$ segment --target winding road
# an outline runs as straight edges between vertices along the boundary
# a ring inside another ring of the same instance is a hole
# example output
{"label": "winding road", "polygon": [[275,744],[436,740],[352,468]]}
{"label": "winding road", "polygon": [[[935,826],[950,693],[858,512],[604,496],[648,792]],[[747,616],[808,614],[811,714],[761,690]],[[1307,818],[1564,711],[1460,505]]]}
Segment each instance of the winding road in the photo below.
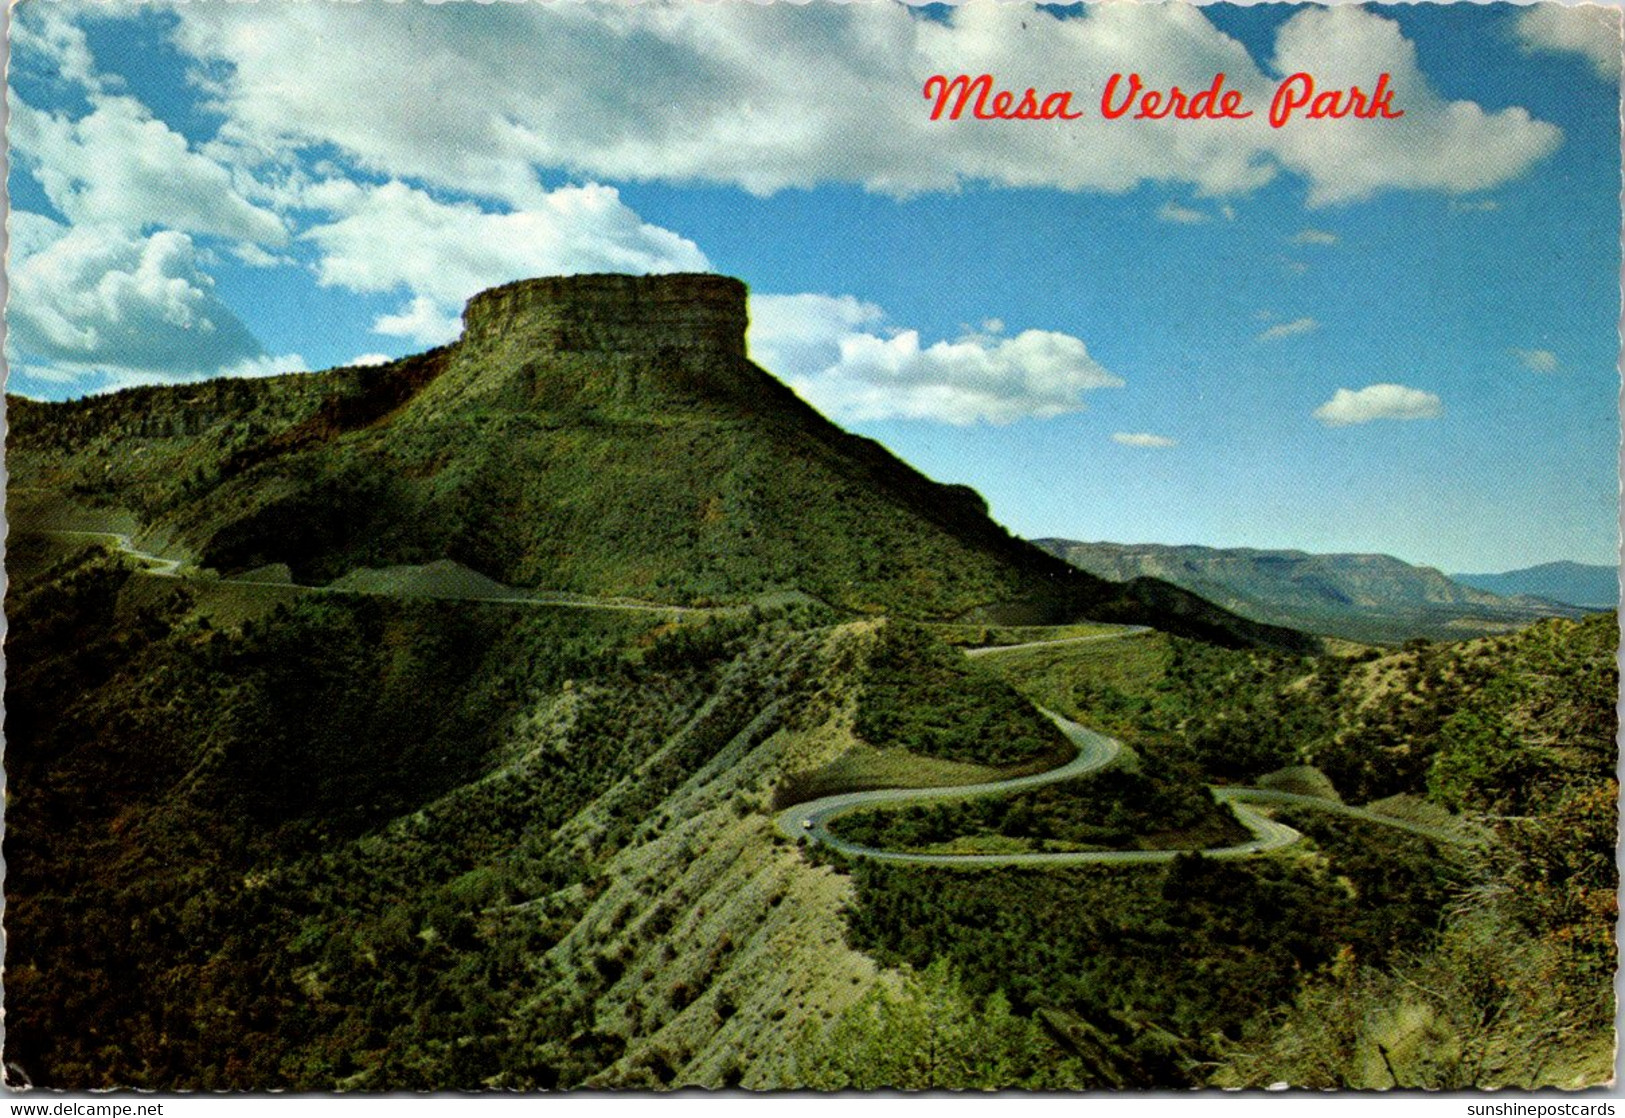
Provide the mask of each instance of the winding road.
{"label": "winding road", "polygon": [[[947,787],[873,790],[833,795],[786,808],[775,818],[779,832],[792,840],[805,839],[850,856],[895,863],[950,867],[1037,866],[1165,863],[1192,851],[1176,849],[964,854],[906,852],[869,847],[840,838],[828,829],[831,821],[860,810],[899,807],[912,803],[957,800],[1002,795],[1090,775],[1110,766],[1123,750],[1120,742],[1046,709],[1039,708],[1080,751],[1073,760],[1052,770],[996,781]],[[1251,808],[1249,803],[1304,807],[1387,826],[1461,846],[1472,840],[1460,834],[1391,817],[1322,798],[1267,789],[1218,785],[1208,787],[1216,802],[1229,805],[1237,821],[1254,835],[1251,840],[1233,846],[1200,849],[1209,858],[1239,858],[1268,853],[1291,846],[1303,838],[1302,833]],[[967,656],[1126,637],[1150,631],[1146,626],[1126,626],[1114,632],[1005,646],[993,646],[967,650]]]}
{"label": "winding road", "polygon": [[[1121,753],[1121,743],[1047,709],[1039,708],[1080,751],[1073,760],[1055,769],[998,781],[938,788],[886,789],[839,794],[797,805],[780,812],[776,820],[779,832],[792,839],[805,838],[847,855],[882,861],[920,865],[969,867],[1149,863],[1169,862],[1184,850],[1141,850],[990,854],[929,854],[876,849],[845,840],[830,832],[827,825],[838,817],[868,808],[896,807],[923,801],[956,800],[1006,794],[1090,775],[1111,765]],[[1215,788],[1216,799],[1230,803],[1238,820],[1255,836],[1247,842],[1229,847],[1205,849],[1201,853],[1214,858],[1232,858],[1260,854],[1287,847],[1302,838],[1301,832],[1251,810],[1238,802],[1254,789]]]}
{"label": "winding road", "polygon": [[148,565],[148,573],[161,577],[177,578],[183,562],[142,552],[136,549],[129,535],[114,532],[74,530],[43,530],[39,534],[55,536],[88,537],[115,540],[119,551]]}
{"label": "winding road", "polygon": [[[1039,708],[1079,750],[1072,760],[1054,769],[995,781],[945,787],[885,789],[839,794],[792,806],[775,817],[779,832],[795,841],[804,838],[847,855],[897,863],[957,867],[1164,863],[1189,850],[1133,850],[967,854],[932,854],[876,849],[842,839],[827,829],[832,820],[859,810],[902,806],[912,803],[997,796],[1088,776],[1111,766],[1123,751],[1120,742],[1049,710]],[[1311,808],[1379,824],[1459,845],[1471,841],[1459,834],[1394,818],[1321,798],[1259,788],[1209,786],[1216,802],[1229,804],[1237,820],[1254,836],[1242,844],[1200,850],[1208,858],[1236,858],[1268,853],[1295,844],[1303,834],[1246,806],[1252,802]],[[460,596],[455,600],[680,614],[721,611],[638,602],[543,593],[533,596]],[[113,539],[121,552],[143,563],[152,576],[183,579],[182,561],[139,551],[128,534],[102,531],[51,530],[43,534]],[[965,655],[972,657],[1128,637],[1152,631],[1147,626],[1123,626],[1112,631],[1045,641],[967,649]],[[219,582],[248,586],[289,587],[311,593],[365,593],[369,591],[232,577]]]}
{"label": "winding road", "polygon": [[[282,581],[248,579],[240,577],[223,577],[210,580],[229,585],[285,588],[307,593],[353,594],[400,597],[407,597],[567,608],[659,613],[667,615],[714,614],[732,612],[745,607],[688,607],[616,598],[605,598],[546,591],[511,596],[415,593],[391,594],[387,592],[339,586],[314,586]],[[147,565],[146,573],[159,577],[182,578],[182,561],[138,551],[129,535],[115,532],[79,530],[43,530],[40,535],[90,537],[114,541],[120,552]]]}

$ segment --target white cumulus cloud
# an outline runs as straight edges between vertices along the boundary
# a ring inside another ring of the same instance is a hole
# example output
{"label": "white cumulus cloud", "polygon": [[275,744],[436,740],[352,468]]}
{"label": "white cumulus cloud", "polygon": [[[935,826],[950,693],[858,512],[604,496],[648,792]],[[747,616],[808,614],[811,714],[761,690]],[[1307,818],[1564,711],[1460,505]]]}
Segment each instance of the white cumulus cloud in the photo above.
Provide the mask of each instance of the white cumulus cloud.
{"label": "white cumulus cloud", "polygon": [[954,340],[925,344],[916,330],[886,331],[881,308],[854,298],[808,295],[752,297],[751,349],[755,358],[815,406],[836,418],[858,420],[897,418],[934,420],[958,425],[1007,423],[1024,418],[1048,418],[1083,409],[1083,395],[1093,389],[1121,386],[1123,381],[1097,364],[1080,339],[1056,332],[1029,329],[1011,337],[972,333]]}
{"label": "white cumulus cloud", "polygon": [[[63,107],[46,112],[11,92],[8,137],[16,171],[34,178],[65,224],[39,214],[14,210],[9,216],[8,357],[26,374],[95,391],[135,384],[224,375],[259,375],[305,368],[299,355],[271,356],[215,294],[204,264],[216,258],[213,249],[195,245],[193,236],[219,237],[237,258],[264,267],[284,261],[260,247],[286,245],[289,231],[280,215],[248,198],[235,171],[210,158],[126,92],[122,78],[100,73],[83,27],[74,24],[67,6],[30,4],[16,10],[12,26],[16,71],[53,90]],[[119,13],[98,10],[86,18],[120,18]]]}
{"label": "white cumulus cloud", "polygon": [[785,379],[802,378],[826,371],[840,362],[842,338],[882,327],[886,317],[881,307],[849,295],[835,296],[812,294],[786,295],[757,294],[750,297],[748,347],[754,361]]}
{"label": "white cumulus cloud", "polygon": [[199,375],[263,355],[261,347],[243,325],[213,294],[211,281],[197,266],[194,246],[188,235],[170,230],[136,238],[107,227],[60,227],[61,235],[41,245],[41,219],[34,215],[28,237],[32,251],[21,257],[15,250],[10,271],[11,293],[8,308],[9,344],[48,363],[81,367],[114,366],[166,376]]}
{"label": "white cumulus cloud", "polygon": [[[1516,107],[1490,113],[1472,102],[1446,100],[1433,89],[1397,24],[1367,9],[1304,10],[1282,25],[1268,69],[1192,5],[1094,5],[1062,17],[1021,5],[965,4],[933,17],[901,4],[695,4],[687,0],[635,4],[415,5],[189,5],[179,9],[175,42],[199,63],[195,77],[225,120],[220,139],[244,160],[330,146],[369,171],[524,204],[538,193],[538,168],[601,180],[729,183],[759,193],[839,181],[898,195],[956,188],[967,181],[1119,192],[1148,181],[1191,184],[1204,196],[1247,193],[1287,169],[1308,179],[1312,204],[1354,200],[1388,188],[1472,191],[1516,177],[1554,148],[1560,132]],[[1100,119],[1099,102],[1107,74],[1153,71],[1159,84],[1201,90],[1220,71],[1256,110],[1253,118],[1212,128],[1176,121],[1117,122]],[[1362,121],[1314,121],[1271,130],[1263,114],[1279,75],[1301,69],[1328,85],[1366,83],[1388,70],[1407,116],[1402,129]],[[932,120],[922,89],[931,76],[985,73],[1018,89],[1075,90],[1082,120],[1046,122]]]}
{"label": "white cumulus cloud", "polygon": [[15,210],[8,221],[12,236],[6,346],[8,359],[30,375],[100,391],[146,383],[175,382],[222,375],[253,376],[304,370],[307,365],[299,355],[270,355],[213,292],[213,281],[198,267],[196,249],[188,235],[168,230],[141,237],[106,227],[68,227],[40,215]]}
{"label": "white cumulus cloud", "polygon": [[1210,215],[1202,211],[1185,206],[1170,200],[1162,205],[1157,211],[1156,216],[1161,221],[1178,224],[1202,224],[1212,220]]}
{"label": "white cumulus cloud", "polygon": [[1122,445],[1141,448],[1166,448],[1176,446],[1178,441],[1172,438],[1151,433],[1138,433],[1116,432],[1111,437],[1113,441]]}
{"label": "white cumulus cloud", "polygon": [[[247,358],[214,371],[209,375],[228,377],[264,377],[311,371],[308,365],[299,354],[274,355],[265,354],[255,357]],[[144,377],[129,383],[148,383]]]}
{"label": "white cumulus cloud", "polygon": [[440,345],[456,339],[461,334],[461,315],[454,307],[443,305],[430,297],[420,295],[413,298],[397,313],[377,316],[372,326],[373,332],[381,335],[407,338],[424,345]]}
{"label": "white cumulus cloud", "polygon": [[1477,191],[1517,177],[1557,148],[1563,135],[1556,126],[1536,120],[1521,106],[1490,112],[1473,102],[1444,100],[1432,87],[1417,60],[1415,47],[1393,22],[1351,5],[1326,8],[1304,7],[1277,32],[1272,68],[1282,75],[1305,72],[1314,76],[1317,89],[1339,89],[1357,84],[1370,93],[1377,74],[1390,73],[1395,108],[1404,110],[1404,127],[1385,127],[1357,119],[1307,121],[1280,129],[1275,153],[1283,164],[1310,180],[1310,206],[1361,200],[1387,188],[1434,189],[1457,195]]}
{"label": "white cumulus cloud", "polygon": [[74,223],[95,224],[136,232],[155,226],[275,245],[286,241],[286,228],[275,214],[246,200],[236,189],[231,174],[218,163],[192,150],[182,136],[154,118],[141,103],[127,96],[92,95],[93,111],[76,119],[65,114],[44,112],[12,96],[9,135],[23,166],[38,179],[52,205]]}
{"label": "white cumulus cloud", "polygon": [[1621,13],[1616,7],[1592,4],[1569,6],[1553,3],[1531,4],[1518,18],[1516,31],[1525,51],[1575,52],[1590,60],[1600,78],[1616,83],[1620,76],[1622,48]]}
{"label": "white cumulus cloud", "polygon": [[1313,416],[1328,426],[1348,426],[1386,419],[1411,420],[1437,418],[1443,414],[1442,403],[1438,395],[1396,384],[1383,383],[1371,385],[1356,391],[1344,388],[1337,389],[1332,398],[1314,411]]}
{"label": "white cumulus cloud", "polygon": [[64,9],[55,5],[35,5],[13,8],[9,34],[15,56],[13,65],[25,70],[37,63],[41,75],[82,87],[91,92],[106,92],[110,84],[98,73],[84,30],[72,23]]}
{"label": "white cumulus cloud", "polygon": [[470,203],[446,203],[396,180],[378,186],[330,188],[315,195],[336,211],[328,220],[310,227],[300,237],[321,249],[316,272],[321,283],[363,293],[385,293],[404,289],[410,297],[398,312],[378,318],[374,331],[434,345],[457,337],[462,304],[480,290],[530,276],[602,272],[648,273],[709,270],[709,262],[694,243],[670,231],[643,222],[609,186],[562,187],[536,196],[526,209],[492,212]]}
{"label": "white cumulus cloud", "polygon": [[[489,285],[547,272],[709,270],[695,243],[639,217],[604,180],[730,184],[761,193],[834,182],[901,196],[977,183],[1122,192],[1154,180],[1233,218],[1224,198],[1257,189],[1285,170],[1307,180],[1312,205],[1352,201],[1389,188],[1477,192],[1521,175],[1559,143],[1560,131],[1515,107],[1492,112],[1436,93],[1396,23],[1363,8],[1303,9],[1279,28],[1273,59],[1258,61],[1193,5],[1093,5],[1062,18],[1040,9],[975,3],[928,16],[901,4],[707,4],[667,0],[631,5],[590,2],[564,4],[188,4],[165,10],[174,45],[194,63],[187,76],[222,123],[212,142],[194,145],[98,70],[69,9],[43,4],[19,8],[17,46],[84,94],[74,109],[45,111],[13,98],[11,141],[19,161],[75,229],[106,233],[106,252],[77,240],[54,253],[59,273],[73,257],[84,292],[131,286],[151,254],[214,333],[196,328],[185,369],[264,356],[211,290],[205,249],[267,269],[310,257],[321,284],[400,300],[373,322],[376,333],[432,345],[455,336],[462,301]],[[983,331],[929,344],[853,299],[825,329],[781,334],[786,366],[846,414],[921,414],[970,423],[1073,410],[1088,389],[1114,382],[1076,338],[1037,330],[1002,338]],[[1407,114],[1404,129],[1335,120],[1271,130],[1261,114],[1230,127],[1100,121],[1098,76],[1150,68],[1160,83],[1200,89],[1220,71],[1261,110],[1281,73],[1307,68],[1324,84],[1365,83],[1387,70]],[[1077,89],[1084,119],[1064,122],[930,121],[921,88],[932,73],[993,73],[1016,88]],[[58,300],[45,263],[13,285],[13,316],[31,343],[94,352],[116,328],[92,299]],[[1169,202],[1162,218],[1185,222],[1203,210]],[[147,349],[184,352],[174,326]],[[1314,328],[1310,319],[1266,329],[1266,339]],[[82,18],[127,18],[112,8]]]}

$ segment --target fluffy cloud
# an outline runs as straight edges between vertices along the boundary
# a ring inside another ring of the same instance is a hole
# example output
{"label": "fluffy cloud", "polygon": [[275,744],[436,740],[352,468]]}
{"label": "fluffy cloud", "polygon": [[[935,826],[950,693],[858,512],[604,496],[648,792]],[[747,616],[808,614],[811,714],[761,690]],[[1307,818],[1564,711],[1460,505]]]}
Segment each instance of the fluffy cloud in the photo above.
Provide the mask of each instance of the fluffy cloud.
{"label": "fluffy cloud", "polygon": [[1521,107],[1488,112],[1474,102],[1444,100],[1434,91],[1418,64],[1414,45],[1404,38],[1396,24],[1353,6],[1306,8],[1282,25],[1277,35],[1272,67],[1280,75],[1303,71],[1314,75],[1318,88],[1342,88],[1359,83],[1369,91],[1377,73],[1389,72],[1397,106],[1406,112],[1404,128],[1376,127],[1358,119],[1307,121],[1304,127],[1287,126],[1279,131],[1275,154],[1282,164],[1303,174],[1310,182],[1310,205],[1362,200],[1385,188],[1435,189],[1454,194],[1482,190],[1516,177],[1557,148],[1563,134],[1555,126],[1535,120]]}
{"label": "fluffy cloud", "polygon": [[26,9],[14,8],[9,30],[14,54],[13,64],[19,73],[37,72],[39,76],[72,84],[93,92],[107,91],[107,84],[97,71],[85,32],[69,20],[61,8],[51,5],[29,5]]}
{"label": "fluffy cloud", "polygon": [[1085,391],[1124,383],[1093,360],[1081,339],[1054,332],[1027,330],[1009,339],[981,333],[923,346],[917,330],[875,333],[885,319],[879,307],[848,297],[798,295],[752,297],[751,345],[754,356],[810,402],[836,418],[859,420],[898,418],[937,420],[963,426],[980,422],[1000,424],[1023,418],[1048,418],[1082,409]]}
{"label": "fluffy cloud", "polygon": [[321,249],[317,272],[320,283],[369,294],[407,289],[411,298],[399,312],[379,318],[374,331],[432,345],[453,339],[460,330],[460,308],[469,297],[485,288],[533,275],[599,272],[647,273],[709,270],[707,259],[691,241],[643,221],[621,202],[615,189],[603,186],[565,187],[536,196],[526,210],[490,212],[472,204],[440,202],[423,191],[393,181],[382,185],[326,184],[309,194],[337,211],[331,220],[312,226],[300,236]]}
{"label": "fluffy cloud", "polygon": [[7,254],[12,265],[16,265],[52,246],[64,237],[69,226],[43,215],[23,210],[11,210],[6,217],[6,230],[8,238]]}
{"label": "fluffy cloud", "polygon": [[407,338],[422,344],[432,346],[446,343],[456,339],[461,333],[461,316],[455,308],[445,306],[426,296],[415,296],[399,313],[382,315],[375,320],[372,327],[373,332],[381,335]]}
{"label": "fluffy cloud", "polygon": [[305,368],[298,355],[269,356],[238,318],[216,296],[201,263],[211,255],[194,244],[192,234],[223,238],[238,258],[263,264],[277,261],[259,245],[285,245],[288,231],[277,214],[247,199],[230,170],[200,152],[122,89],[122,80],[99,74],[85,34],[57,5],[29,5],[15,13],[12,29],[19,73],[69,96],[60,98],[71,110],[44,112],[11,92],[8,136],[18,169],[32,175],[68,224],[22,210],[11,213],[7,353],[20,372],[90,391],[216,375],[250,376]]}
{"label": "fluffy cloud", "polygon": [[864,332],[866,327],[880,328],[886,317],[881,307],[852,297],[806,294],[785,296],[753,295],[749,305],[750,321],[748,344],[753,360],[784,378],[805,378],[820,373],[840,363],[842,338]]}
{"label": "fluffy cloud", "polygon": [[[1491,113],[1470,102],[1447,102],[1434,92],[1395,23],[1361,8],[1305,9],[1280,28],[1270,73],[1193,5],[1097,5],[1063,17],[1025,7],[969,3],[934,18],[901,4],[703,5],[679,0],[639,4],[415,5],[191,5],[182,9],[175,41],[200,62],[196,77],[226,119],[221,140],[245,158],[330,145],[368,170],[527,205],[538,193],[536,167],[592,178],[728,183],[761,193],[837,180],[900,195],[955,188],[965,181],[1123,192],[1145,181],[1190,183],[1205,195],[1246,193],[1287,167],[1308,179],[1314,203],[1352,200],[1389,187],[1471,191],[1515,177],[1556,146],[1559,132],[1517,108]],[[1157,83],[1203,89],[1218,71],[1260,111],[1281,75],[1303,68],[1328,84],[1363,82],[1390,71],[1407,115],[1405,128],[1373,128],[1359,121],[1297,123],[1272,131],[1262,115],[1210,129],[1169,121],[1116,122],[1099,119],[1100,87],[1113,72],[1155,73]],[[994,73],[1014,87],[1077,91],[1084,119],[1049,123],[931,120],[920,92],[928,76]]]}
{"label": "fluffy cloud", "polygon": [[1545,349],[1526,349],[1518,348],[1513,350],[1514,354],[1525,367],[1531,371],[1543,374],[1555,373],[1559,367],[1559,359],[1553,351]]}
{"label": "fluffy cloud", "polygon": [[154,226],[270,244],[282,244],[287,236],[279,217],[245,199],[235,188],[231,174],[218,163],[190,149],[185,139],[149,113],[140,103],[127,96],[92,95],[93,110],[80,118],[40,111],[12,97],[9,135],[24,167],[38,179],[52,205],[74,223],[95,224],[137,232]]}
{"label": "fluffy cloud", "polygon": [[1565,6],[1557,4],[1538,4],[1529,6],[1519,17],[1515,30],[1525,49],[1531,51],[1562,51],[1579,53],[1591,62],[1599,76],[1608,81],[1619,81],[1622,48],[1620,12],[1614,8],[1597,5]]}
{"label": "fluffy cloud", "polygon": [[[233,377],[243,378],[275,376],[310,371],[308,364],[297,354],[277,355],[261,354],[209,372],[208,376]],[[149,379],[144,373],[128,383],[148,383]]]}
{"label": "fluffy cloud", "polygon": [[236,259],[247,266],[257,268],[272,268],[298,264],[294,258],[285,254],[279,254],[268,252],[256,245],[245,242],[239,242],[229,247],[230,254]]}
{"label": "fluffy cloud", "polygon": [[[96,70],[85,37],[54,4],[19,9],[17,46],[84,94],[72,111],[41,111],[13,97],[12,141],[19,160],[78,231],[103,230],[106,252],[60,237],[58,273],[29,276],[13,288],[13,314],[31,344],[96,354],[114,325],[94,299],[48,301],[70,257],[85,294],[135,285],[153,322],[170,322],[135,368],[166,347],[186,370],[263,357],[214,294],[191,236],[236,242],[210,249],[266,269],[313,257],[320,283],[401,300],[373,323],[376,332],[430,344],[455,336],[461,302],[482,287],[541,272],[705,270],[709,263],[692,241],[644,221],[597,179],[734,184],[756,192],[843,181],[902,196],[967,183],[1125,191],[1147,181],[1191,185],[1198,200],[1253,190],[1287,168],[1307,179],[1313,203],[1345,201],[1394,187],[1472,191],[1515,177],[1557,143],[1558,131],[1515,108],[1494,113],[1435,95],[1396,25],[1369,10],[1301,11],[1281,27],[1268,69],[1194,7],[1101,5],[1061,18],[1041,10],[972,4],[928,16],[900,4],[707,5],[656,0],[647,4],[399,5],[180,5],[173,9],[175,45],[196,62],[189,76],[223,122],[213,142],[194,146]],[[962,423],[1072,410],[1086,389],[1113,382],[1075,338],[1033,330],[1011,339],[985,332],[929,345],[907,332],[885,333],[878,310],[853,301],[820,331],[780,335],[789,368],[847,414],[928,414]],[[1408,115],[1404,130],[1329,121],[1271,131],[1260,117],[1226,128],[1098,120],[1099,83],[1111,72],[1137,70],[1196,89],[1220,70],[1260,108],[1281,72],[1303,67],[1330,83],[1392,71]],[[919,90],[929,74],[987,71],[1021,88],[1077,89],[1085,120],[1049,123],[930,121]],[[134,281],[148,256],[162,260],[187,296],[171,306]],[[160,307],[190,306],[215,331],[181,334]],[[1201,211],[1170,202],[1161,217],[1180,222]]]}
{"label": "fluffy cloud", "polygon": [[303,367],[298,358],[269,358],[245,327],[213,294],[211,279],[198,268],[194,244],[184,232],[164,231],[148,236],[132,236],[108,227],[83,226],[68,228],[38,215],[19,212],[11,216],[13,235],[7,349],[38,375],[41,368],[105,387],[143,382],[190,379],[229,372],[239,375]]}
{"label": "fluffy cloud", "polygon": [[1176,446],[1177,440],[1164,436],[1148,433],[1134,433],[1116,432],[1111,437],[1113,441],[1122,445],[1141,448],[1166,448]]}
{"label": "fluffy cloud", "polygon": [[1362,424],[1383,419],[1408,420],[1437,418],[1443,414],[1442,402],[1437,395],[1396,384],[1383,383],[1371,385],[1357,391],[1339,388],[1330,400],[1315,410],[1313,416],[1329,427]]}
{"label": "fluffy cloud", "polygon": [[1311,317],[1301,317],[1290,321],[1274,325],[1261,332],[1256,340],[1264,342],[1277,340],[1311,333],[1320,327],[1318,321]]}

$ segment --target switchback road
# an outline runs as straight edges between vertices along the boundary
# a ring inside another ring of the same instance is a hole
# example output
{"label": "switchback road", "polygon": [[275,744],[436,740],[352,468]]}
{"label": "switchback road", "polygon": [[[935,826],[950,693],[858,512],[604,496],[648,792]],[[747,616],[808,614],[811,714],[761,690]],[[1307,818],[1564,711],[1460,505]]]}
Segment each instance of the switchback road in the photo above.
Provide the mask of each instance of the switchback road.
{"label": "switchback road", "polygon": [[[1122,750],[1117,741],[1048,710],[1042,710],[1080,751],[1072,761],[1052,770],[998,781],[939,788],[885,789],[839,794],[797,805],[780,812],[775,821],[780,833],[793,840],[805,839],[851,856],[896,863],[950,867],[1046,866],[1165,863],[1189,851],[1174,849],[967,854],[925,853],[878,849],[844,840],[828,830],[833,820],[860,810],[893,808],[926,801],[950,801],[1001,795],[1090,775],[1110,766]],[[1458,845],[1472,841],[1454,832],[1406,821],[1321,798],[1259,788],[1209,786],[1216,802],[1229,805],[1235,817],[1254,837],[1234,846],[1201,849],[1199,853],[1212,858],[1239,858],[1272,852],[1293,845],[1303,837],[1300,832],[1253,809],[1249,804],[1273,804],[1314,809],[1383,825]],[[992,646],[968,650],[968,656],[1127,637],[1151,630],[1142,626],[1125,626],[1115,632],[1006,646]]]}
{"label": "switchback road", "polygon": [[[1043,711],[1079,751],[1071,761],[1054,769],[995,781],[948,787],[876,790],[841,794],[790,807],[776,817],[779,831],[793,840],[804,838],[848,855],[884,861],[935,866],[1039,866],[1168,862],[1186,850],[1134,850],[969,854],[932,854],[874,849],[844,840],[828,831],[828,824],[838,817],[868,808],[886,808],[927,801],[959,800],[1007,794],[1091,775],[1113,764],[1122,750],[1119,742],[1051,711]],[[1264,789],[1213,786],[1214,800],[1230,805],[1237,820],[1252,833],[1253,839],[1233,846],[1201,850],[1209,858],[1234,858],[1266,853],[1292,845],[1303,837],[1299,832],[1248,807],[1247,803],[1269,803],[1310,808],[1377,823],[1451,843],[1466,842],[1460,835],[1314,797]],[[622,600],[541,593],[525,596],[458,596],[455,600],[676,614],[718,611]],[[183,578],[182,561],[139,551],[129,535],[114,532],[57,530],[45,534],[107,539],[157,577]],[[1111,632],[1019,644],[968,649],[969,657],[1128,637],[1151,631],[1146,626],[1124,626]],[[300,586],[285,582],[236,578],[218,580],[226,584],[292,588],[311,593],[368,593],[329,587]]]}
{"label": "switchback road", "polygon": [[[948,801],[1002,795],[1090,775],[1111,765],[1122,750],[1119,742],[1048,710],[1042,711],[1080,751],[1072,761],[1055,769],[998,781],[939,788],[887,789],[839,794],[791,807],[777,815],[779,832],[794,840],[805,838],[847,855],[883,861],[921,865],[969,867],[1147,863],[1168,862],[1183,852],[1176,850],[1140,850],[989,854],[931,854],[875,849],[841,839],[828,830],[828,824],[836,818],[864,809],[897,807],[924,801]],[[1223,801],[1230,802],[1237,819],[1255,836],[1244,844],[1201,851],[1209,857],[1232,858],[1264,853],[1293,844],[1302,834],[1238,803],[1247,789],[1224,789]]]}

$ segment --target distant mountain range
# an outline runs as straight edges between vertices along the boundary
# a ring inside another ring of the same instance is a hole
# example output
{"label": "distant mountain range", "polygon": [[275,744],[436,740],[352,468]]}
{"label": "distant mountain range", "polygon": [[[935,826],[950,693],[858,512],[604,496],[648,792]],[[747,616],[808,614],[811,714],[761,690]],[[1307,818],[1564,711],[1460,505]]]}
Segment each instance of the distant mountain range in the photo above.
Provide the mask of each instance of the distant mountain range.
{"label": "distant mountain range", "polygon": [[1602,609],[1616,608],[1619,600],[1619,573],[1617,567],[1559,561],[1498,574],[1456,574],[1449,576],[1457,583],[1502,595],[1530,595],[1583,607]]}
{"label": "distant mountain range", "polygon": [[[1146,544],[1130,545],[1049,538],[1034,541],[1039,546],[1096,576],[1116,580],[1152,577],[1176,584],[1248,618],[1358,641],[1397,643],[1411,638],[1458,639],[1508,631],[1545,617],[1575,617],[1612,600],[1591,592],[1587,601],[1571,604],[1546,589],[1541,596],[1508,588],[1512,593],[1466,584],[1435,570],[1378,554],[1312,554],[1304,552]],[[1528,571],[1490,577],[1510,580]],[[1553,585],[1531,578],[1529,587]],[[1576,564],[1551,565],[1590,571]]]}
{"label": "distant mountain range", "polygon": [[[5,737],[6,1081],[52,1089],[331,1091],[947,1087],[1093,1090],[1205,1086],[1248,1021],[1390,1004],[1382,953],[1415,946],[1405,965],[1460,987],[1453,926],[1438,929],[1452,879],[1416,837],[1378,834],[1381,818],[1445,841],[1446,808],[1531,817],[1589,850],[1613,843],[1613,619],[1550,623],[1498,640],[1372,657],[1318,656],[1323,639],[1231,612],[1149,569],[1259,616],[1370,639],[1467,634],[1571,608],[1473,590],[1389,558],[1048,543],[1073,563],[1005,532],[972,489],[933,483],[876,443],[839,430],[745,356],[745,286],[719,276],[539,278],[476,295],[458,343],[376,368],[143,388],[59,404],[8,398]],[[1593,858],[1560,884],[1509,843],[1485,895],[1528,907],[1474,907],[1472,933],[1551,987],[1493,1042],[1584,1082],[1539,1024],[1542,1005],[1575,1006],[1564,1044],[1604,1052],[1612,1022],[1610,913],[1574,898],[1610,896],[1612,863]],[[1352,833],[1329,799],[1311,824],[1316,853],[1049,873],[1040,865],[833,865],[783,813],[829,795],[893,788],[909,812],[875,811],[883,845],[1044,855],[1079,846],[1151,856],[1234,841],[1211,784],[1256,780],[1268,789],[1337,795],[1371,809]],[[1021,778],[1097,761],[1120,733],[1125,764],[1047,788]],[[1319,977],[1337,957],[1360,958],[1374,978],[1351,995]],[[928,803],[914,796],[998,781],[1010,795]],[[1063,730],[1040,711],[1063,708],[1099,724]],[[1085,618],[1138,628],[1030,629]],[[970,660],[946,641],[1014,653]],[[1436,1019],[1469,1020],[1455,991]]]}

